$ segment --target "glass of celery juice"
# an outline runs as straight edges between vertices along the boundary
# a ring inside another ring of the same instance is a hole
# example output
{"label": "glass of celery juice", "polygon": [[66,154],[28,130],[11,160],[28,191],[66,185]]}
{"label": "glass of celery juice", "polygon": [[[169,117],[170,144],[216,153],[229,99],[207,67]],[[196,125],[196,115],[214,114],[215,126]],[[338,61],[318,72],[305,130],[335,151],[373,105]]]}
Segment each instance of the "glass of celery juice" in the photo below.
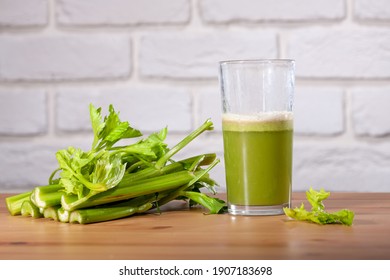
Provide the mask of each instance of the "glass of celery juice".
{"label": "glass of celery juice", "polygon": [[283,207],[290,207],[291,200],[292,174],[293,114],[292,109],[293,103],[295,76],[295,61],[286,59],[272,59],[268,60],[254,60],[226,61],[220,62],[220,81],[222,101],[222,121],[228,212],[234,215],[274,215],[283,214]]}

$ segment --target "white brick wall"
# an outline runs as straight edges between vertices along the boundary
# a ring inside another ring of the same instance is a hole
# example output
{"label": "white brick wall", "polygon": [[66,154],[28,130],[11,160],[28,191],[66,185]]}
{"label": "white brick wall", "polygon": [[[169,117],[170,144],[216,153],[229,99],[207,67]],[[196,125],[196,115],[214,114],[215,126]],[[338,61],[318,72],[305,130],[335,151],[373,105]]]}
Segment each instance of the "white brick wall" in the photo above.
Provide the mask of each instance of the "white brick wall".
{"label": "white brick wall", "polygon": [[297,0],[293,1],[277,0],[200,0],[200,5],[202,18],[207,22],[216,23],[225,23],[239,21],[249,22],[264,21],[295,21],[300,22],[307,21],[330,20],[338,20],[343,19],[346,13],[344,0]]}
{"label": "white brick wall", "polygon": [[46,25],[48,20],[48,4],[47,0],[0,0],[0,29],[2,26],[15,27],[28,27],[33,26],[33,27]]}
{"label": "white brick wall", "polygon": [[363,136],[367,135],[372,136],[383,136],[390,135],[390,112],[389,108],[390,102],[390,87],[385,88],[363,88],[352,91],[352,119],[355,133],[359,136]]}
{"label": "white brick wall", "polygon": [[84,1],[72,0],[61,0],[57,2],[57,18],[59,23],[63,25],[102,25],[106,24],[115,25],[124,25],[147,24],[157,23],[162,24],[182,24],[188,22],[190,18],[190,1],[188,0],[100,0],[88,0]]}
{"label": "white brick wall", "polygon": [[371,20],[379,20],[390,21],[390,8],[389,1],[385,0],[377,0],[373,1],[367,0],[355,0],[354,11],[355,17],[360,20],[370,21]]}
{"label": "white brick wall", "polygon": [[14,192],[23,189],[30,190],[32,185],[42,185],[47,184],[49,176],[56,167],[55,151],[62,147],[49,144],[44,145],[40,144],[36,144],[29,141],[13,142],[7,143],[0,143],[0,152],[2,156],[2,160],[0,162],[0,168],[2,175],[0,179],[2,192]]}
{"label": "white brick wall", "polygon": [[[168,142],[173,144],[209,117],[213,120],[216,130],[201,137],[178,157],[214,151],[223,159],[220,94],[218,83],[218,61],[230,59],[270,58],[292,58],[296,60],[297,77],[295,101],[294,178],[293,190],[306,190],[309,186],[337,191],[390,191],[390,5],[388,0],[163,0],[0,0],[0,155],[0,192],[18,192],[39,184],[45,184],[50,173],[56,167],[54,152],[58,149],[71,145],[89,148],[92,137],[89,122],[88,103],[106,108],[110,103],[121,112],[121,116],[148,134],[168,125],[169,131]],[[225,185],[223,162],[211,172],[223,189]]]}
{"label": "white brick wall", "polygon": [[46,93],[42,90],[0,90],[0,135],[9,136],[14,136],[18,135],[22,136],[33,135],[37,135],[46,133],[48,129]]}
{"label": "white brick wall", "polygon": [[289,57],[294,57],[297,62],[297,76],[308,78],[352,78],[356,79],[361,78],[390,78],[390,28],[352,28],[348,29],[316,27],[317,28],[306,28],[291,32],[287,43],[288,47],[287,53]]}
{"label": "white brick wall", "polygon": [[294,102],[294,126],[296,134],[320,135],[327,136],[340,134],[344,132],[344,121],[345,117],[344,106],[344,94],[342,90],[337,88],[314,88],[316,87],[307,88],[297,87]]}
{"label": "white brick wall", "polygon": [[177,132],[190,131],[192,128],[192,102],[190,93],[188,90],[176,88],[150,87],[137,88],[131,87],[117,89],[87,90],[74,88],[72,89],[62,89],[58,91],[56,101],[57,114],[56,115],[56,126],[59,132],[70,132],[75,133],[85,131],[91,131],[88,109],[90,103],[103,108],[105,115],[108,111],[108,105],[113,104],[115,109],[120,112],[120,116],[122,120],[128,120],[134,127],[139,129],[144,132],[156,132],[168,125],[169,131]]}
{"label": "white brick wall", "polygon": [[197,124],[200,125],[205,120],[209,118],[213,121],[214,125],[214,130],[220,132],[222,131],[222,108],[220,91],[217,86],[213,88],[201,89],[197,94],[197,113],[198,111],[197,120],[198,120]]}
{"label": "white brick wall", "polygon": [[389,192],[390,175],[388,169],[388,163],[390,159],[390,146],[388,142],[374,145],[358,143],[348,144],[337,143],[333,144],[326,140],[320,147],[317,143],[299,143],[294,150],[295,155],[294,159],[293,184],[295,190],[307,190],[310,186],[318,188],[322,187],[330,191],[365,191],[369,192],[374,191],[378,191]]}
{"label": "white brick wall", "polygon": [[263,31],[259,32],[251,32],[245,31],[235,32],[216,31],[212,32],[197,32],[191,33],[173,32],[146,34],[141,38],[140,51],[140,74],[145,77],[176,78],[194,79],[215,78],[218,76],[217,65],[218,61],[228,59],[238,59],[241,57],[256,58],[261,57],[277,57],[277,40],[276,33]]}
{"label": "white brick wall", "polygon": [[56,80],[121,78],[129,76],[131,67],[130,48],[130,39],[126,36],[113,36],[109,35],[103,36],[90,35],[54,36],[34,36],[30,35],[21,37],[6,37],[0,38],[0,80],[11,80],[16,81],[20,80],[33,81],[39,80],[50,81]]}

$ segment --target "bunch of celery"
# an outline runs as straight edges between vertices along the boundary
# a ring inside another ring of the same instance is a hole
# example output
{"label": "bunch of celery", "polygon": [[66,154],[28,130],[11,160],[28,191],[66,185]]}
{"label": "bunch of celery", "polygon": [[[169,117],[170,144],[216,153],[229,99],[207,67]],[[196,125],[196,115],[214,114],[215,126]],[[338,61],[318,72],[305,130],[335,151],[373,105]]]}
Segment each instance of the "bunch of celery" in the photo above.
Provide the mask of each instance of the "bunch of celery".
{"label": "bunch of celery", "polygon": [[[219,161],[215,154],[204,154],[176,161],[171,158],[202,133],[213,128],[212,120],[207,120],[198,128],[188,135],[174,147],[169,148],[165,141],[167,134],[167,127],[144,138],[140,131],[131,127],[128,122],[122,122],[111,104],[108,115],[102,118],[101,109],[90,105],[90,117],[94,136],[91,150],[87,151],[72,147],[57,151],[56,156],[59,166],[50,176],[48,185],[38,186],[31,191],[6,198],[6,205],[11,215],[17,215],[30,216],[34,218],[50,218],[56,221],[85,224],[106,221],[126,217],[138,213],[142,213],[154,208],[159,209],[159,207],[175,199],[189,200],[190,205],[199,204],[209,209],[209,213],[214,214],[225,211],[226,206],[224,201],[208,196],[200,190],[205,187],[215,195],[216,182],[210,178],[209,172]],[[129,138],[142,138],[134,143],[120,146],[116,145],[119,141]]]}

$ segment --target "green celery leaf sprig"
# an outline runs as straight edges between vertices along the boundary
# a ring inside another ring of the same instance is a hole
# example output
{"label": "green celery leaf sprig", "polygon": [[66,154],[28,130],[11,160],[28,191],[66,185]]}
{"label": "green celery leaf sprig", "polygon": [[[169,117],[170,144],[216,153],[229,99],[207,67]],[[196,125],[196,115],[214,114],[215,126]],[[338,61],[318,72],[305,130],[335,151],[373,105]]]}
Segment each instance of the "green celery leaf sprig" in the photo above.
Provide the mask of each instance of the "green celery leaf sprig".
{"label": "green celery leaf sprig", "polygon": [[95,108],[91,103],[89,109],[92,128],[94,136],[92,146],[90,151],[86,152],[80,149],[72,147],[57,151],[56,156],[61,172],[59,180],[59,184],[63,186],[66,193],[77,195],[79,199],[86,197],[90,197],[96,194],[110,189],[119,184],[123,177],[128,163],[124,158],[131,157],[137,161],[142,160],[146,162],[157,159],[159,154],[165,154],[166,144],[162,142],[165,140],[166,132],[164,129],[158,133],[154,133],[147,138],[130,145],[119,147],[113,147],[120,140],[142,136],[140,131],[130,126],[128,122],[122,122],[119,117],[119,113],[110,104],[108,115],[102,118],[101,113],[101,108]]}
{"label": "green celery leaf sprig", "polygon": [[311,211],[306,210],[303,202],[300,207],[296,207],[293,209],[286,207],[284,209],[285,214],[289,217],[296,220],[302,221],[306,221],[324,225],[325,224],[341,224],[349,226],[353,224],[354,215],[353,211],[347,209],[343,209],[336,212],[330,213],[325,211],[325,207],[323,201],[329,197],[330,193],[323,190],[317,191],[310,187],[309,191],[306,192],[306,197],[308,201],[312,206]]}
{"label": "green celery leaf sprig", "polygon": [[101,112],[101,108],[96,108],[90,103],[90,116],[92,128],[94,134],[94,138],[92,146],[92,150],[100,150],[104,148],[108,149],[114,146],[115,143],[122,139],[132,138],[142,136],[142,133],[138,130],[131,127],[128,121],[122,122],[119,117],[119,113],[115,111],[113,106],[109,104],[109,114],[102,119]]}

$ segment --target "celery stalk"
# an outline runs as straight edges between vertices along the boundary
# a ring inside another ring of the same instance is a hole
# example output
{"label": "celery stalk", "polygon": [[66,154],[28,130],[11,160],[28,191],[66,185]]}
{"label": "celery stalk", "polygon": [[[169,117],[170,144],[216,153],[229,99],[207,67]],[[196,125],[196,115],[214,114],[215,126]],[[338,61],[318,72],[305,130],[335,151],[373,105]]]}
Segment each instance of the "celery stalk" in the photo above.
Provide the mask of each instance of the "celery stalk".
{"label": "celery stalk", "polygon": [[135,203],[131,201],[127,203],[120,206],[111,206],[83,209],[76,210],[70,213],[70,217],[69,222],[72,223],[79,222],[77,223],[84,224],[93,223],[107,221],[127,217],[133,215],[137,213],[141,213],[145,212],[149,210],[153,207],[153,203],[148,201],[143,204],[139,205],[133,204]]}
{"label": "celery stalk", "polygon": [[214,166],[220,162],[220,160],[219,159],[215,159],[211,165],[210,163],[210,166],[204,170],[197,172],[196,176],[189,182],[187,184],[183,185],[180,187],[171,192],[159,201],[160,206],[165,204],[175,199],[181,195],[183,191],[184,191],[194,184],[198,181],[203,180],[206,178],[207,181],[208,177],[208,173]]}
{"label": "celery stalk", "polygon": [[16,215],[20,215],[23,202],[28,200],[29,202],[32,191],[28,191],[30,192],[27,192],[15,195],[8,197],[5,199],[7,208],[10,214],[14,216]]}
{"label": "celery stalk", "polygon": [[58,210],[61,207],[57,206],[49,206],[51,207],[44,208],[43,213],[44,218],[52,219],[56,221],[59,221]]}
{"label": "celery stalk", "polygon": [[58,220],[61,222],[69,222],[70,212],[71,211],[64,210],[62,207],[57,210]]}
{"label": "celery stalk", "polygon": [[125,200],[139,196],[160,192],[177,188],[193,180],[200,171],[192,172],[184,171],[174,173],[160,176],[155,178],[151,178],[135,182],[135,183],[127,186],[117,187],[84,199],[75,200],[75,196],[64,195],[61,200],[61,204],[64,209],[69,211],[73,211],[77,209],[84,208],[118,201]]}
{"label": "celery stalk", "polygon": [[181,141],[171,149],[163,156],[157,161],[155,167],[158,169],[162,168],[171,157],[182,149],[197,137],[205,131],[208,130],[213,130],[213,124],[211,120],[207,119],[202,125],[187,136]]}
{"label": "celery stalk", "polygon": [[32,202],[28,200],[24,200],[21,209],[21,215],[24,216],[30,216],[34,218],[40,218],[43,216],[38,207]]}
{"label": "celery stalk", "polygon": [[[159,169],[153,166],[139,171],[134,173],[125,174],[121,182],[117,185],[120,187],[124,185],[127,185],[138,180],[154,177],[167,174],[184,170],[186,165],[190,165],[201,156],[194,156],[180,161],[174,162]],[[198,167],[199,166],[207,165],[213,162],[216,158],[216,153],[210,153],[202,155],[202,160],[198,163]]]}
{"label": "celery stalk", "polygon": [[61,201],[62,192],[58,192],[63,189],[63,187],[59,185],[48,185],[46,186],[39,186],[34,188],[33,193],[36,206],[44,208],[46,208],[50,206],[60,205]]}

